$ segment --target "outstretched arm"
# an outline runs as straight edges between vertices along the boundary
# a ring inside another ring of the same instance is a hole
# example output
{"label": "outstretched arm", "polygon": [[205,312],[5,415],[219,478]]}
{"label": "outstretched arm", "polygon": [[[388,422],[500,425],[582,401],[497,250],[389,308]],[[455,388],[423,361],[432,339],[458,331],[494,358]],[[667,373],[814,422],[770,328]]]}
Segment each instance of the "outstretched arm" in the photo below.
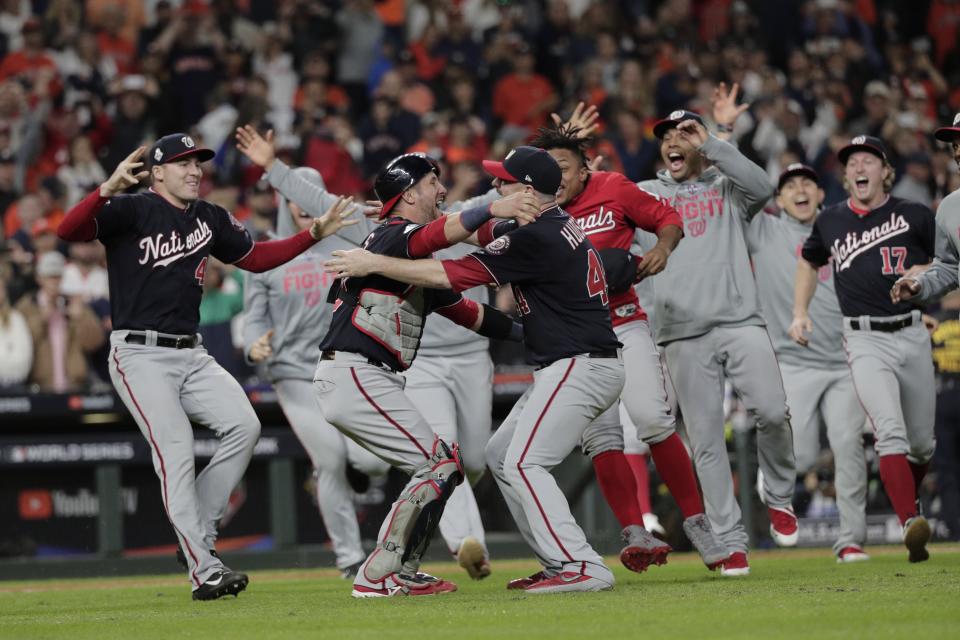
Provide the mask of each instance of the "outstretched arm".
{"label": "outstretched arm", "polygon": [[818,283],[817,268],[801,257],[798,261],[795,278],[793,320],[787,331],[794,341],[803,346],[807,346],[809,342],[808,334],[812,332],[813,326],[808,314],[809,305],[815,292]]}

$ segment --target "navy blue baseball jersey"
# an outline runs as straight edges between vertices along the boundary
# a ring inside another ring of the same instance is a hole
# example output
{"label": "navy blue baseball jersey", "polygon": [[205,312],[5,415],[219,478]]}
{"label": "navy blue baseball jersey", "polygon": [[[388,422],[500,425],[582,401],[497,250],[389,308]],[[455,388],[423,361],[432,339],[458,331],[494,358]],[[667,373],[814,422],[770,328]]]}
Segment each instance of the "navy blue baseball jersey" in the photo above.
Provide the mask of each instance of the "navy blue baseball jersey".
{"label": "navy blue baseball jersey", "polygon": [[253,240],[240,223],[223,208],[202,200],[194,201],[185,210],[177,207],[152,190],[141,194],[115,196],[105,202],[96,215],[97,237],[106,247],[113,330],[153,330],[163,333],[188,335],[196,333],[199,322],[199,309],[206,265],[210,254],[225,263],[237,263],[253,249]]}
{"label": "navy blue baseball jersey", "polygon": [[817,268],[832,260],[835,276],[835,287],[842,314],[850,318],[864,315],[880,317],[904,314],[916,307],[912,302],[893,303],[888,295],[893,284],[909,267],[930,262],[934,255],[935,217],[932,210],[919,203],[891,197],[882,205],[868,212],[853,207],[849,201],[831,206],[820,213],[808,238],[802,247],[802,257]]}
{"label": "navy blue baseball jersey", "polygon": [[483,250],[457,260],[444,261],[444,266],[453,289],[459,291],[482,284],[511,284],[524,329],[524,338],[528,359],[533,364],[544,365],[566,357],[593,352],[612,352],[621,346],[612,328],[609,310],[609,297],[600,256],[578,224],[558,206],[543,212],[537,221],[505,234],[488,244]]}
{"label": "navy blue baseball jersey", "polygon": [[[446,290],[419,288],[376,274],[361,278],[345,278],[341,280],[330,328],[319,346],[321,350],[342,351],[361,354],[378,361],[397,371],[406,370],[413,362],[403,362],[396,351],[354,323],[354,312],[361,292],[365,290],[387,293],[406,300],[413,295],[423,295],[423,303],[419,311],[424,317],[433,310],[454,305],[462,300],[462,295]],[[362,244],[362,248],[380,255],[403,258],[418,258],[426,256],[412,255],[409,244],[413,234],[426,226],[395,216],[388,219],[369,234]],[[401,331],[398,318],[397,332]]]}

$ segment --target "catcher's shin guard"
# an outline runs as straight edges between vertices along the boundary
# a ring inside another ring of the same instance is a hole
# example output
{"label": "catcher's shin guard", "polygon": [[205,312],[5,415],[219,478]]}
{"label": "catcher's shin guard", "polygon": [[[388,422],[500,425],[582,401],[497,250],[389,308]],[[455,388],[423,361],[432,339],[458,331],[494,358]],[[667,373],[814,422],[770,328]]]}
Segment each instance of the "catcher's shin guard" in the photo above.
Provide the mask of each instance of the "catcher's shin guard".
{"label": "catcher's shin guard", "polygon": [[364,570],[365,578],[372,581],[379,581],[394,573],[415,574],[422,558],[436,530],[447,500],[455,487],[463,481],[464,473],[457,445],[449,446],[440,439],[436,439],[429,459],[415,471],[408,485],[395,503],[387,519],[387,529],[369,559]]}

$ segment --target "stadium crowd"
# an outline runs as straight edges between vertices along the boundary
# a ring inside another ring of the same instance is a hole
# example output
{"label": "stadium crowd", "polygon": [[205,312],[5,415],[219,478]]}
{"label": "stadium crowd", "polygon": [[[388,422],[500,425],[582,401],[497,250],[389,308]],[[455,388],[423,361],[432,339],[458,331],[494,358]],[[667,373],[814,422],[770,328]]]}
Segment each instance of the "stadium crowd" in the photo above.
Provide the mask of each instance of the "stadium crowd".
{"label": "stadium crowd", "polygon": [[[99,243],[63,245],[54,234],[63,214],[103,180],[132,149],[173,131],[186,131],[218,155],[205,169],[202,197],[230,209],[258,239],[274,227],[277,207],[274,191],[234,145],[233,130],[241,124],[273,130],[280,155],[292,165],[315,167],[332,193],[369,198],[372,179],[388,159],[409,150],[424,151],[442,163],[451,203],[489,189],[479,163],[529,139],[555,112],[566,113],[579,101],[599,107],[602,127],[593,150],[605,167],[639,182],[662,166],[652,123],[677,108],[701,112],[711,129],[724,132],[774,180],[789,163],[804,162],[818,170],[828,205],[845,198],[836,151],[854,135],[875,135],[887,142],[897,179],[892,194],[933,206],[960,185],[950,149],[933,139],[932,131],[960,110],[960,3],[949,0],[619,0],[14,0],[0,3],[0,389],[62,392],[109,384],[105,352],[110,322],[104,254]],[[207,281],[201,321],[205,343],[234,375],[250,375],[230,330],[242,307],[242,284],[228,266],[217,266]],[[739,102],[750,107],[732,120],[723,111],[737,106],[717,99],[718,84],[739,87]]]}

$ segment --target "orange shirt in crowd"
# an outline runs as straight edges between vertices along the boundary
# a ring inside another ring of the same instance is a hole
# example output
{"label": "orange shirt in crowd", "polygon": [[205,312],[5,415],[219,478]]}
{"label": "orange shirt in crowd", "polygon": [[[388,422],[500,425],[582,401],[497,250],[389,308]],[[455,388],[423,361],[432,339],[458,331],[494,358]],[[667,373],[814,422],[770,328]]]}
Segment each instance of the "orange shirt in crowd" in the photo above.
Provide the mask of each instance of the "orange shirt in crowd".
{"label": "orange shirt in crowd", "polygon": [[375,9],[381,20],[385,26],[392,27],[403,26],[405,19],[405,0],[383,0],[375,3]]}
{"label": "orange shirt in crowd", "polygon": [[546,78],[537,74],[522,77],[515,73],[511,73],[500,80],[496,85],[494,92],[493,108],[494,114],[508,124],[535,129],[546,124],[546,120],[548,109],[539,109],[534,111],[535,107],[550,98],[554,96],[554,89]]}
{"label": "orange shirt in crowd", "polygon": [[139,31],[146,23],[145,9],[143,0],[84,0],[87,23],[95,27],[101,25],[103,13],[109,8],[119,6],[123,8],[125,19],[121,31],[121,36],[130,42],[136,42],[139,35]]}

